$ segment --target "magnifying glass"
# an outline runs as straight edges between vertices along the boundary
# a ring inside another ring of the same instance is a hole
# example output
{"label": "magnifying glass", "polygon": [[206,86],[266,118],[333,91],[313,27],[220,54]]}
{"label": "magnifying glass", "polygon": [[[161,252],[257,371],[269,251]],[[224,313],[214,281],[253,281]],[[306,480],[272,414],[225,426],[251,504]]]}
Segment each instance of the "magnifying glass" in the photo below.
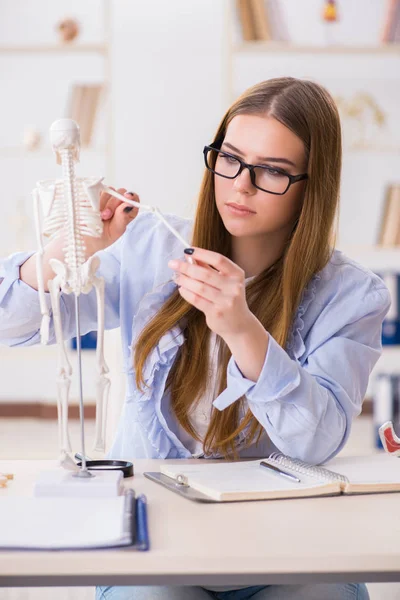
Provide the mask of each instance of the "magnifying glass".
{"label": "magnifying glass", "polygon": [[[88,470],[96,470],[101,471],[108,470],[121,470],[124,478],[130,477],[134,475],[133,463],[129,461],[108,459],[99,459],[93,460],[86,456],[86,465]],[[82,461],[82,454],[76,452],[75,459],[81,461],[76,464],[81,467]]]}

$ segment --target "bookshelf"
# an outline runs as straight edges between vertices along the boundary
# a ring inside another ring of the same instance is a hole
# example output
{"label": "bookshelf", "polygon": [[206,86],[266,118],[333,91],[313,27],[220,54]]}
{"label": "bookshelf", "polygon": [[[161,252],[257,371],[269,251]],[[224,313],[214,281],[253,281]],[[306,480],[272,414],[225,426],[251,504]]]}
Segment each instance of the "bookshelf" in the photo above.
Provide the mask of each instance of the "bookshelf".
{"label": "bookshelf", "polygon": [[[382,61],[390,65],[391,83],[398,87],[400,83],[400,43],[379,43],[378,28],[370,15],[369,36],[356,32],[350,36],[348,29],[346,39],[342,38],[342,43],[326,43],[315,29],[317,19],[309,26],[309,44],[305,35],[294,32],[293,41],[258,40],[245,41],[235,0],[231,0],[227,8],[227,69],[228,95],[231,102],[249,86],[261,80],[284,75],[318,80],[329,89],[330,75],[350,82],[355,80],[355,72],[360,80],[361,89],[367,78],[378,74],[377,86],[383,87],[386,80],[380,78]],[[344,146],[344,160],[349,166],[345,174],[348,183],[349,171],[354,169],[355,177],[361,177],[363,171],[359,165],[364,161],[372,160],[376,169],[382,171],[382,178],[368,189],[364,188],[358,191],[352,184],[342,189],[341,213],[345,213],[343,217],[350,225],[337,237],[343,239],[343,243],[338,242],[337,247],[349,257],[376,272],[400,273],[400,247],[382,247],[377,245],[378,233],[374,235],[375,225],[383,212],[384,198],[383,181],[394,183],[399,172],[400,144],[396,145],[389,139],[375,148],[352,145]],[[358,210],[349,208],[357,202],[357,191],[359,196],[366,196],[372,208],[365,234],[359,228],[352,244],[351,222]],[[290,15],[295,21],[298,16],[295,8],[290,8]],[[336,90],[330,90],[335,97]],[[375,37],[370,33],[375,30]]]}
{"label": "bookshelf", "polygon": [[[385,80],[381,78],[380,66],[384,62],[390,66],[390,70],[398,90],[400,85],[400,43],[369,43],[365,36],[350,38],[347,44],[323,44],[314,34],[311,26],[309,32],[310,44],[304,36],[296,42],[262,41],[243,41],[236,12],[235,2],[231,1],[227,11],[227,37],[228,42],[226,62],[228,74],[226,79],[229,84],[228,94],[231,102],[245,89],[257,81],[277,76],[290,75],[317,80],[326,86],[329,79],[330,71],[335,69],[335,76],[350,79],[366,77],[378,73],[378,85],[385,86]],[[351,223],[346,236],[338,236],[337,248],[350,258],[380,275],[388,273],[400,275],[400,247],[385,247],[376,245],[370,221],[380,218],[379,206],[383,207],[384,193],[381,187],[382,181],[373,183],[370,189],[364,188],[358,195],[368,197],[373,215],[368,223],[368,230],[372,233],[367,236],[362,233],[363,223],[354,218],[354,214],[364,214],[361,201],[355,210],[340,210]],[[348,161],[355,173],[355,177],[361,177],[364,171],[360,165],[365,161],[372,160],[377,169],[382,170],[382,179],[392,183],[400,178],[400,147],[395,147],[388,143],[376,150],[365,148],[351,148],[344,151],[344,161]],[[400,372],[400,346],[385,345],[380,359],[371,376],[371,385],[365,397],[371,398],[373,378],[378,372],[395,373]],[[348,186],[346,194],[342,195],[341,205],[357,204],[357,190],[356,186]],[[354,227],[354,244],[348,231]],[[313,67],[317,60],[319,64],[319,71]],[[296,12],[294,5],[291,11]],[[337,67],[340,60],[340,71]]]}
{"label": "bookshelf", "polygon": [[362,45],[364,46],[352,45],[299,45],[290,43],[255,41],[249,41],[245,42],[239,42],[234,45],[232,50],[233,54],[252,53],[303,53],[341,54],[400,54],[400,44]]}
{"label": "bookshelf", "polygon": [[[63,6],[53,6],[45,24],[38,28],[37,33],[24,39],[22,27],[12,39],[0,45],[0,57],[4,73],[18,71],[18,76],[14,75],[22,90],[27,89],[35,93],[31,77],[33,69],[37,76],[36,81],[43,91],[44,110],[24,110],[29,104],[15,102],[15,119],[0,147],[0,158],[5,173],[14,172],[20,173],[17,187],[8,185],[5,191],[13,201],[8,205],[16,211],[6,215],[1,258],[17,250],[36,249],[35,233],[30,198],[30,192],[37,180],[60,176],[61,172],[48,141],[48,130],[53,120],[62,117],[68,98],[62,94],[69,93],[72,83],[99,79],[106,83],[105,97],[102,102],[101,120],[97,121],[100,133],[89,146],[82,147],[80,163],[77,167],[77,174],[84,176],[96,175],[105,176],[108,181],[113,181],[114,165],[114,143],[111,95],[109,85],[112,78],[111,43],[111,0],[101,0],[96,9],[98,27],[94,27],[94,20],[85,21],[84,9],[76,3],[75,9],[83,26],[83,35],[75,41],[63,43],[53,40],[50,26],[63,16]],[[37,405],[44,404],[55,406],[56,389],[57,350],[55,346],[44,346],[40,345],[15,349],[0,345],[0,361],[3,366],[3,384],[0,396],[0,405],[17,403]],[[94,352],[85,352],[83,369],[85,402],[90,405],[93,401],[96,372]],[[28,123],[33,114],[38,116],[37,128],[42,138],[39,149],[29,150],[23,145],[22,138],[24,121]],[[77,373],[76,354],[66,344],[73,370],[70,401],[71,405],[76,404],[79,394]],[[60,73],[60,81],[50,75],[46,81],[46,70],[51,61],[52,73]],[[114,355],[116,343],[113,338],[114,331],[105,333],[113,347],[109,354]],[[24,377],[15,380],[15,375],[19,372],[21,363],[25,365]],[[14,9],[9,7],[8,18],[13,21]],[[52,96],[52,86],[61,88]],[[107,357],[108,364],[113,358]],[[53,68],[55,60],[57,68]],[[30,66],[23,68],[26,63]]]}
{"label": "bookshelf", "polygon": [[350,258],[360,263],[364,266],[377,273],[383,273],[387,272],[400,274],[400,247],[386,247],[375,245],[366,246],[360,245],[342,245],[338,244],[336,247]]}
{"label": "bookshelf", "polygon": [[108,51],[107,45],[99,43],[99,44],[90,43],[86,44],[77,43],[56,44],[34,45],[14,45],[4,46],[0,45],[0,54],[23,54],[30,53],[28,54],[57,53],[64,53],[68,54],[73,53],[97,53],[106,55]]}
{"label": "bookshelf", "polygon": [[[4,72],[16,73],[10,82],[19,97],[25,89],[32,90],[33,101],[28,104],[16,101],[11,121],[0,145],[0,157],[7,171],[21,171],[25,175],[20,181],[19,198],[26,197],[27,212],[32,218],[32,231],[26,231],[23,250],[36,246],[32,211],[29,203],[30,193],[37,179],[59,176],[59,169],[55,164],[54,155],[48,141],[48,129],[52,121],[65,115],[68,97],[72,92],[72,85],[101,82],[106,83],[104,95],[101,101],[101,114],[96,116],[98,134],[90,145],[83,145],[81,149],[81,164],[77,168],[78,175],[91,174],[97,171],[111,181],[113,176],[113,141],[111,99],[109,84],[112,78],[111,57],[111,0],[102,0],[98,5],[96,19],[90,19],[84,8],[77,3],[72,10],[81,26],[79,37],[69,42],[59,41],[54,25],[63,17],[65,6],[52,7],[45,21],[37,31],[24,37],[24,30],[16,18],[17,8],[8,7],[5,19],[10,26],[13,22],[17,28],[13,37],[4,34],[4,41],[0,46],[0,59]],[[24,122],[40,134],[39,148],[30,149],[24,145]],[[7,255],[8,243],[5,236],[0,251],[1,256]],[[36,86],[40,86],[43,91],[43,101],[38,102]],[[34,80],[31,76],[33,71],[38,73]],[[28,65],[25,70],[21,67],[26,61]]]}
{"label": "bookshelf", "polygon": [[[20,146],[6,146],[0,147],[0,158],[14,158],[27,159],[32,158],[32,155],[37,158],[45,158],[51,164],[54,158],[54,154],[51,148],[42,148],[34,150],[28,150],[22,145]],[[84,154],[84,158],[93,157],[107,152],[107,146],[91,146],[89,147],[85,147],[82,151]]]}

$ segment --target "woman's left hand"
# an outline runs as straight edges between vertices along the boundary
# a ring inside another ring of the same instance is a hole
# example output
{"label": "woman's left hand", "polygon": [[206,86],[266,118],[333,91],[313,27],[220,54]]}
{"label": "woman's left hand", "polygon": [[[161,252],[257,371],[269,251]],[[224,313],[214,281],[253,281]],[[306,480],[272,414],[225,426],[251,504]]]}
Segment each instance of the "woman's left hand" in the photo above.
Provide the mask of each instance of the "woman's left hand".
{"label": "woman's left hand", "polygon": [[250,323],[255,319],[247,304],[245,293],[245,273],[241,268],[226,257],[218,253],[200,248],[195,248],[192,256],[198,264],[190,264],[184,261],[172,260],[167,265],[175,271],[175,280],[179,288],[180,295],[187,301],[205,314],[207,324],[210,329],[226,341],[234,336],[240,335],[245,332]]}

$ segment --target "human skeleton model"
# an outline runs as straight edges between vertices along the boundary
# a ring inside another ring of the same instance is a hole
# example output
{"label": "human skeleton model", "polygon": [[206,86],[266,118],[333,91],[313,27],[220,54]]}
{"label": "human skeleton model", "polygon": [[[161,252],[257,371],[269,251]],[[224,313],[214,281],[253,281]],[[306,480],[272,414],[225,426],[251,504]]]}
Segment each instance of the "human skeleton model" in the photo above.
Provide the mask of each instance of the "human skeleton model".
{"label": "human skeleton model", "polygon": [[100,212],[100,193],[104,191],[130,205],[155,213],[186,247],[190,246],[166,220],[157,208],[132,201],[104,185],[101,178],[79,178],[75,176],[74,163],[79,161],[80,143],[79,126],[72,119],[62,119],[53,123],[50,129],[50,138],[53,150],[62,169],[62,178],[54,180],[40,180],[33,191],[36,232],[39,249],[37,256],[37,274],[42,320],[40,334],[42,343],[47,345],[49,338],[50,315],[45,298],[42,261],[44,249],[42,237],[53,239],[65,235],[64,262],[51,258],[50,265],[57,276],[48,281],[55,333],[59,354],[57,377],[58,399],[58,419],[61,456],[65,458],[71,450],[68,428],[68,407],[72,368],[66,353],[63,337],[60,308],[60,293],[75,294],[75,312],[80,384],[80,411],[81,419],[82,469],[86,471],[83,425],[82,371],[80,353],[79,294],[88,294],[94,287],[96,292],[98,325],[97,332],[96,364],[98,375],[96,386],[96,420],[94,450],[105,451],[106,413],[110,381],[107,375],[109,371],[104,358],[104,279],[95,275],[101,260],[95,255],[85,261],[85,251],[84,236],[101,237],[103,228]]}

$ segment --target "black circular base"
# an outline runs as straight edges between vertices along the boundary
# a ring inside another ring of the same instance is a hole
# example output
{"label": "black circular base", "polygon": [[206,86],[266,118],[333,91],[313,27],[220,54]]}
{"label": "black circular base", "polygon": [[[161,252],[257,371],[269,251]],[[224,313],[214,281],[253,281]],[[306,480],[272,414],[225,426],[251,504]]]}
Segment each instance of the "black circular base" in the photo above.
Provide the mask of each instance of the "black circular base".
{"label": "black circular base", "polygon": [[[104,460],[87,460],[86,465],[88,470],[122,470],[124,478],[130,477],[134,475],[133,463],[129,461],[117,460],[106,459]],[[83,462],[78,462],[77,465],[81,466]]]}

